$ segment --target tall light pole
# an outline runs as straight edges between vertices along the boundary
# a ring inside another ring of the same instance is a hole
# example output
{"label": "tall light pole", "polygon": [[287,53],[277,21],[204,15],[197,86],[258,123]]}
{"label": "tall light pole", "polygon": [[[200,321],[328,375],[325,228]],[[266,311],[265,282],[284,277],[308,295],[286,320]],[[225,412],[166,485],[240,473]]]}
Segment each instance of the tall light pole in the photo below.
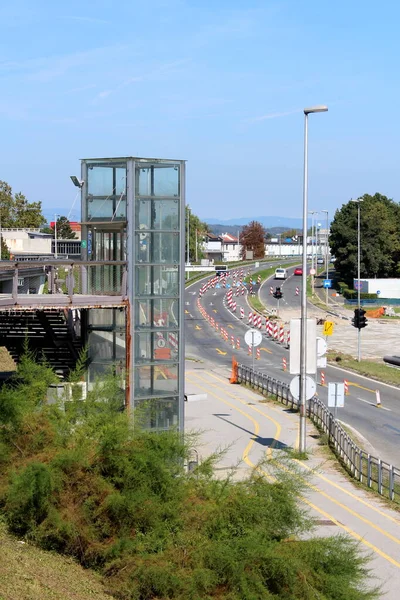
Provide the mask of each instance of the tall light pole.
{"label": "tall light pole", "polygon": [[303,245],[302,268],[301,314],[300,343],[300,384],[299,388],[300,416],[299,447],[300,452],[306,452],[306,355],[307,341],[306,337],[307,329],[307,296],[306,292],[307,276],[307,235],[308,213],[308,114],[328,111],[328,107],[324,106],[318,106],[304,109],[304,164],[303,187]]}
{"label": "tall light pole", "polygon": [[[327,279],[329,278],[328,265],[328,247],[329,229],[329,225],[328,210],[321,210],[322,213],[326,213],[326,227],[325,248],[325,278]],[[326,287],[326,304],[328,307],[328,287]]]}
{"label": "tall light pole", "polygon": [[[361,242],[360,219],[360,205],[363,201],[362,197],[351,201],[358,203],[357,204],[358,209],[357,228],[357,248],[358,246],[357,255],[357,278],[358,280],[357,301],[358,311],[361,307],[361,299],[360,295],[361,293],[360,272],[360,256]],[[357,359],[359,363],[361,360],[361,331],[358,327],[357,350]]]}
{"label": "tall light pole", "polygon": [[[314,249],[315,227],[315,216],[319,213],[316,211],[307,211],[309,212],[307,213],[312,215],[311,239],[312,244],[311,257],[311,270],[315,270],[316,266],[314,258]],[[314,295],[314,274],[311,274],[311,279],[312,295]]]}
{"label": "tall light pole", "polygon": [[[190,262],[190,207],[191,206],[187,205],[187,266],[189,266]],[[187,272],[187,279],[189,279],[189,269]]]}

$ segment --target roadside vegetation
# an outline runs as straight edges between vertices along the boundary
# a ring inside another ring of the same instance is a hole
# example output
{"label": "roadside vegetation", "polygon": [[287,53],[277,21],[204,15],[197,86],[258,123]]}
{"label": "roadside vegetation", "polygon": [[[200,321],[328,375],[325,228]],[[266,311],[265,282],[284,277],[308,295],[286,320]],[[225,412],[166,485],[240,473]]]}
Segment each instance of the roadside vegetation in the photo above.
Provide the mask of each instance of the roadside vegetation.
{"label": "roadside vegetation", "polygon": [[395,385],[400,385],[400,369],[386,365],[386,364],[364,359],[359,362],[351,356],[343,353],[328,349],[327,358],[329,362],[343,368],[371,378],[379,381]]}
{"label": "roadside vegetation", "polygon": [[[244,280],[249,287],[250,282],[255,279],[256,281],[259,276],[261,279],[260,287],[265,280],[271,277],[274,273],[278,265],[273,265],[275,266],[269,268],[258,271],[250,276],[246,276]],[[265,315],[266,309],[265,305],[261,302],[257,293],[253,296],[249,295],[247,297],[249,305],[256,311],[257,311]],[[293,261],[289,263],[278,264],[283,268],[287,268],[293,266]],[[278,279],[275,285],[279,287],[279,283]]]}
{"label": "roadside vegetation", "polygon": [[[266,479],[258,467],[240,482],[231,474],[225,478],[213,474],[219,454],[210,457],[189,474],[184,466],[196,441],[196,435],[182,436],[177,432],[146,432],[141,429],[142,410],[130,416],[124,411],[118,381],[111,376],[97,383],[84,402],[72,396],[73,400],[49,405],[46,401],[47,387],[56,379],[53,372],[27,351],[14,378],[0,389],[0,513],[9,531],[21,540],[70,557],[101,575],[105,591],[122,600],[176,599],[181,600],[199,599],[240,600],[275,599],[366,600],[380,597],[377,591],[365,591],[368,581],[367,560],[355,542],[344,536],[312,538],[312,521],[299,500],[305,484],[297,476],[295,464],[286,458],[290,468],[282,470],[272,482]],[[1,592],[6,599],[20,596]],[[151,407],[143,406],[146,418]]]}

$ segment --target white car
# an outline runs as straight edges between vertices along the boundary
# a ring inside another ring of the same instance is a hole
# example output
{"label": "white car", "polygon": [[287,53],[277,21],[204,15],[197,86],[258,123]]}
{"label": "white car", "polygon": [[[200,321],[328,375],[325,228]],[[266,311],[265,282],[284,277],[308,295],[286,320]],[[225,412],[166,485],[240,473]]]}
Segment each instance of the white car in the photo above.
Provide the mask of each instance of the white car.
{"label": "white car", "polygon": [[274,278],[277,279],[281,279],[285,280],[287,277],[287,273],[286,269],[282,268],[278,268],[275,270],[275,274]]}

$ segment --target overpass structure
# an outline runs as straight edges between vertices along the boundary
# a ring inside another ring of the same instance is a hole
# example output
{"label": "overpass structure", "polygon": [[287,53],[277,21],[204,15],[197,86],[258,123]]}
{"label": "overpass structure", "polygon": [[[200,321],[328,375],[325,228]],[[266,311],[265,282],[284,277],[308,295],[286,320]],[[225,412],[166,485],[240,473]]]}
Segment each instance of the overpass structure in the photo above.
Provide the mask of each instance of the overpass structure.
{"label": "overpass structure", "polygon": [[[89,363],[86,384],[89,390],[97,379],[110,370],[120,373],[126,406],[132,409],[142,407],[141,419],[148,429],[183,428],[184,374],[184,293],[185,209],[185,162],[181,160],[126,157],[120,158],[87,159],[81,160],[81,180],[76,179],[81,190],[82,233],[81,260],[50,260],[23,262],[1,261],[0,269],[0,344],[6,346],[17,360],[26,337],[34,349],[42,351],[61,376],[66,376],[83,347],[87,347]],[[29,271],[38,278],[34,290],[24,285]]]}

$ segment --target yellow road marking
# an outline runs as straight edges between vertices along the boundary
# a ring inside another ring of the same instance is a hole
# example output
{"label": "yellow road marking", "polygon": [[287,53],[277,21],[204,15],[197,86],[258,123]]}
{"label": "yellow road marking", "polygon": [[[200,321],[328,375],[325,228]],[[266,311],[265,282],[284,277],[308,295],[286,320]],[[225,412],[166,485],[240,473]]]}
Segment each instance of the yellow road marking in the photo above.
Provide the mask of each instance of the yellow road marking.
{"label": "yellow road marking", "polygon": [[259,349],[268,353],[272,354],[272,351],[266,348],[262,347]]}
{"label": "yellow road marking", "polygon": [[359,388],[372,393],[375,394],[376,392],[375,388],[374,390],[363,386],[359,384],[352,382],[348,382],[348,385],[351,386]]}
{"label": "yellow road marking", "polygon": [[214,313],[217,313],[218,311],[216,309],[212,309]]}
{"label": "yellow road marking", "polygon": [[[310,483],[306,483],[307,486],[328,499],[373,528],[396,543],[400,545],[400,540],[394,536],[360,515],[345,505],[331,497],[316,486]],[[315,474],[335,487],[339,489],[377,512],[398,524],[400,522],[394,518],[387,515],[361,499],[334,483],[327,478],[317,473]],[[271,417],[254,406],[250,406],[251,409],[256,411],[279,427],[279,435],[281,430],[280,425]],[[234,398],[243,404],[246,403],[232,394],[224,390],[226,394]],[[300,464],[310,471],[314,470],[297,460],[295,461]],[[208,382],[197,373],[193,376],[201,378],[203,381]],[[219,379],[211,373],[208,374],[217,379]],[[395,561],[392,563],[400,566],[400,564]],[[305,500],[310,506],[311,506],[310,502]],[[216,387],[216,384],[211,384],[215,387]],[[360,535],[357,539],[361,539]],[[382,553],[382,556],[387,556]]]}
{"label": "yellow road marking", "polygon": [[202,328],[198,325],[196,323],[195,328],[197,330],[201,330]]}
{"label": "yellow road marking", "polygon": [[216,351],[221,355],[225,355],[228,353],[223,351],[222,351],[218,348],[216,348]]}
{"label": "yellow road marking", "polygon": [[[337,489],[341,490],[344,493],[353,498],[378,514],[399,525],[400,520],[385,513],[378,508],[334,482],[327,477],[319,473],[314,471],[315,476],[326,482]],[[283,416],[290,420],[290,416],[283,412],[278,408],[268,405],[268,409],[277,411]],[[293,459],[303,466],[306,470],[313,471],[313,469],[300,460]],[[207,374],[225,385],[225,381],[212,373]],[[299,448],[299,436],[300,432],[298,425],[298,430],[295,448]],[[243,387],[243,391],[249,396],[252,396],[252,392]],[[269,417],[260,411],[267,418]]]}
{"label": "yellow road marking", "polygon": [[229,324],[226,326],[232,329],[234,329],[234,327],[230,324]]}
{"label": "yellow road marking", "polygon": [[190,314],[188,310],[186,308],[185,310],[185,314]]}

